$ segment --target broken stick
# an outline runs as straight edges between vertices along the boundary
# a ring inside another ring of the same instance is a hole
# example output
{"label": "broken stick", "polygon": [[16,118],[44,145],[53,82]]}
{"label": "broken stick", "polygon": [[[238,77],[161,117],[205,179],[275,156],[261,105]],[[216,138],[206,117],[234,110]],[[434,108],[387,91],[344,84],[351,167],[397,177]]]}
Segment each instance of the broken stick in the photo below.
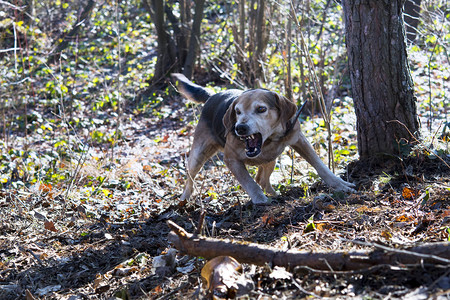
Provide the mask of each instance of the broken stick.
{"label": "broken stick", "polygon": [[209,259],[219,256],[230,256],[242,263],[246,263],[258,265],[270,264],[273,266],[280,266],[290,268],[297,266],[305,266],[318,270],[341,271],[359,270],[369,268],[378,265],[440,264],[450,266],[450,243],[446,242],[432,243],[422,245],[404,250],[400,250],[392,249],[392,251],[381,249],[376,249],[370,252],[332,252],[316,253],[293,250],[283,251],[283,250],[253,243],[202,237],[187,232],[181,227],[169,220],[167,223],[172,230],[169,234],[168,238],[178,250],[189,255],[202,257]]}

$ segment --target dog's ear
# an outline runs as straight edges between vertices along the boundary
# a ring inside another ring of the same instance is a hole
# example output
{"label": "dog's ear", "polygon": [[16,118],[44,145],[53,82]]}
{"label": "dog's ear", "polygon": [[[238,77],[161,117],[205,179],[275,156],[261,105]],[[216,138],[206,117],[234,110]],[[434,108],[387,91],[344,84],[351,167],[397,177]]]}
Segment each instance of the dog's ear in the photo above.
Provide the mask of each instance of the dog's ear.
{"label": "dog's ear", "polygon": [[235,105],[235,100],[228,108],[223,118],[223,124],[225,127],[225,136],[227,136],[229,132],[230,132],[234,131],[234,127],[236,122]]}
{"label": "dog's ear", "polygon": [[294,116],[297,110],[297,107],[292,101],[287,98],[276,93],[274,93],[275,95],[277,108],[279,109],[280,115],[280,121],[282,122],[283,126]]}

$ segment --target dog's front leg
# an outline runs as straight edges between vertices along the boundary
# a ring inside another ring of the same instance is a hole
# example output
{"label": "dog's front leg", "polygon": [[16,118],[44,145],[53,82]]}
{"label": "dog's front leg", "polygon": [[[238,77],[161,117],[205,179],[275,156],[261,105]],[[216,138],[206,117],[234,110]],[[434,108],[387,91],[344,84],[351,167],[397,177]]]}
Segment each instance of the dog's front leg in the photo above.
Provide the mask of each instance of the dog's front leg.
{"label": "dog's front leg", "polygon": [[264,194],[262,190],[258,184],[254,181],[248,172],[246,168],[244,163],[238,160],[225,157],[224,156],[224,160],[227,166],[230,170],[250,197],[254,204],[261,204],[269,202],[268,199]]}
{"label": "dog's front leg", "polygon": [[329,168],[324,164],[315,152],[311,145],[301,131],[298,131],[298,139],[296,143],[291,146],[294,150],[300,154],[303,158],[315,168],[319,175],[331,188],[342,191],[349,192],[355,192],[354,187],[356,186],[353,184],[345,181],[333,174]]}
{"label": "dog's front leg", "polygon": [[257,175],[255,179],[256,182],[260,185],[267,195],[272,196],[277,196],[277,193],[273,188],[270,182],[270,177],[275,167],[275,160],[268,163],[258,166],[258,170]]}

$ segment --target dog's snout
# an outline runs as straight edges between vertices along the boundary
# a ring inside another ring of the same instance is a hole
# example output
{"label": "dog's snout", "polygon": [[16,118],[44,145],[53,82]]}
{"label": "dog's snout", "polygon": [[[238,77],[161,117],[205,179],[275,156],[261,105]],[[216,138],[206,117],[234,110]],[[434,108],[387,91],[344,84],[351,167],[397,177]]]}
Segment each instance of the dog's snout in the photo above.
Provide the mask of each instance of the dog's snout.
{"label": "dog's snout", "polygon": [[237,126],[236,124],[235,130],[238,135],[247,135],[249,131],[249,126],[246,124],[238,124]]}

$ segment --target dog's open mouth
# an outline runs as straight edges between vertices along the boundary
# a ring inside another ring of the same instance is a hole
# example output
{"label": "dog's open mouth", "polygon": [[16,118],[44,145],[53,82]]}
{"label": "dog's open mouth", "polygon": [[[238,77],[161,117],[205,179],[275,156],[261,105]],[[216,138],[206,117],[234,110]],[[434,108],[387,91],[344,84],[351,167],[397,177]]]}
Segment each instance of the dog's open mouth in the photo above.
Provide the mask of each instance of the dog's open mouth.
{"label": "dog's open mouth", "polygon": [[261,153],[262,141],[262,136],[260,133],[256,133],[248,136],[241,136],[240,139],[245,141],[246,147],[246,153],[247,157],[251,157],[249,158],[255,157]]}

